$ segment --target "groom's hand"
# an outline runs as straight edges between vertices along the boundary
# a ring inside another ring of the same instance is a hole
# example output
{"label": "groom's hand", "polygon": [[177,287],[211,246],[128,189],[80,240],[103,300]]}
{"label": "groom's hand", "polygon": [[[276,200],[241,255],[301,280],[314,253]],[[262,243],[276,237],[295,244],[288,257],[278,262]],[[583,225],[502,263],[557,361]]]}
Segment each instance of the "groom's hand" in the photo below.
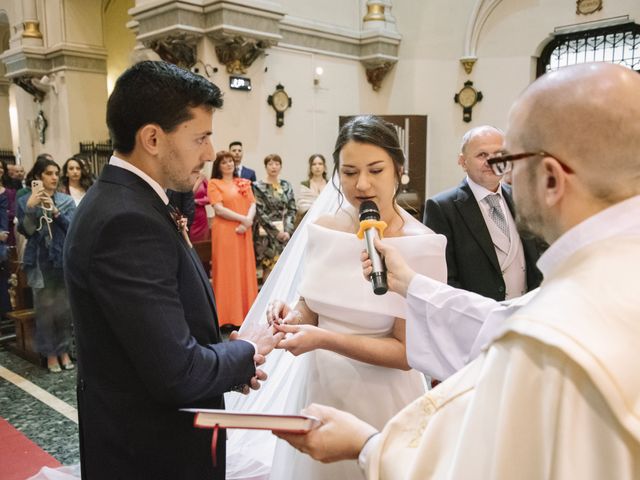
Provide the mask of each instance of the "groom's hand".
{"label": "groom's hand", "polygon": [[271,326],[263,324],[258,325],[250,325],[243,329],[242,333],[234,332],[230,335],[229,340],[231,341],[240,339],[249,341],[255,344],[256,348],[256,353],[263,356],[269,354],[282,339],[286,335],[282,332],[278,332]]}

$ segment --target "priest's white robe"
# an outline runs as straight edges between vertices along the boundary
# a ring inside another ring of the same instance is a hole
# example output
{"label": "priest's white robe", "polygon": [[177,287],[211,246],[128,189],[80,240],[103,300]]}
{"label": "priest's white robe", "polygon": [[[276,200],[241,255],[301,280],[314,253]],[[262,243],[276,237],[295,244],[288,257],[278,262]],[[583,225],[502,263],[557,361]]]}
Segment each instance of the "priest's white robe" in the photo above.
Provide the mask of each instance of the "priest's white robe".
{"label": "priest's white robe", "polygon": [[498,332],[497,339],[478,359],[400,412],[364,450],[370,450],[364,458],[368,479],[600,479],[604,478],[627,479],[640,478],[640,304],[637,274],[640,269],[640,195],[593,216],[568,232],[552,246],[538,263],[546,278],[538,294],[504,323]]}

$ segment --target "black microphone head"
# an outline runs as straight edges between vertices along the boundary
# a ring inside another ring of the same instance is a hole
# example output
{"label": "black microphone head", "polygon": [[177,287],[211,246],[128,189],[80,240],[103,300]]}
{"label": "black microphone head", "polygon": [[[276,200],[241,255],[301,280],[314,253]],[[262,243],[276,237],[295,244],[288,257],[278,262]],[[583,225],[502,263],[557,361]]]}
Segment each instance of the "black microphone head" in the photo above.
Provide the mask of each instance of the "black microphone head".
{"label": "black microphone head", "polygon": [[359,209],[359,221],[370,220],[379,220],[380,216],[378,208],[375,202],[369,200],[365,200],[367,201],[362,202]]}

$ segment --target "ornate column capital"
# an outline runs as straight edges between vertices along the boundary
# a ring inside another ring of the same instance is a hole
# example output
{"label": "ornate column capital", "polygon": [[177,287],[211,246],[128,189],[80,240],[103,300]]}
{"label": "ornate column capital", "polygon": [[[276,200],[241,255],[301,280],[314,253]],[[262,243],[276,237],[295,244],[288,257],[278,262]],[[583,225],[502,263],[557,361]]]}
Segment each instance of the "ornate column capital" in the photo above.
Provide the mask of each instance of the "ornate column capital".
{"label": "ornate column capital", "polygon": [[197,63],[197,37],[183,33],[179,33],[155,39],[146,43],[148,47],[152,50],[163,60],[185,69],[190,69]]}
{"label": "ornate column capital", "polygon": [[367,81],[371,84],[374,91],[379,91],[383,81],[386,76],[391,70],[397,61],[393,60],[378,60],[376,61],[367,61],[363,62],[366,70]]}
{"label": "ornate column capital", "polygon": [[265,50],[271,46],[270,42],[266,40],[260,40],[238,36],[227,38],[216,43],[215,48],[216,54],[219,62],[225,65],[228,73],[233,74],[245,74],[247,70],[253,63],[257,59],[266,55]]}

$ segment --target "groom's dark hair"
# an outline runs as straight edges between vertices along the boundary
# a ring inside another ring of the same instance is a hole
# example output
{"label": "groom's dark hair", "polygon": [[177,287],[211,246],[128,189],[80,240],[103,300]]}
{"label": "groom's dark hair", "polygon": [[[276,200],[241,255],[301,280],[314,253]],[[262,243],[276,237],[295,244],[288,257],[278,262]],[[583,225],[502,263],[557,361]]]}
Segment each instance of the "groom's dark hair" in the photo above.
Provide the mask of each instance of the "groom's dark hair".
{"label": "groom's dark hair", "polygon": [[181,123],[193,118],[191,108],[204,107],[208,109],[220,108],[223,104],[222,95],[219,88],[204,77],[168,63],[160,61],[144,61],[134,65],[125,71],[118,79],[108,101],[106,118],[114,150],[126,154],[132,152],[135,146],[135,136],[139,129],[148,124],[157,124],[166,132],[171,132]]}

